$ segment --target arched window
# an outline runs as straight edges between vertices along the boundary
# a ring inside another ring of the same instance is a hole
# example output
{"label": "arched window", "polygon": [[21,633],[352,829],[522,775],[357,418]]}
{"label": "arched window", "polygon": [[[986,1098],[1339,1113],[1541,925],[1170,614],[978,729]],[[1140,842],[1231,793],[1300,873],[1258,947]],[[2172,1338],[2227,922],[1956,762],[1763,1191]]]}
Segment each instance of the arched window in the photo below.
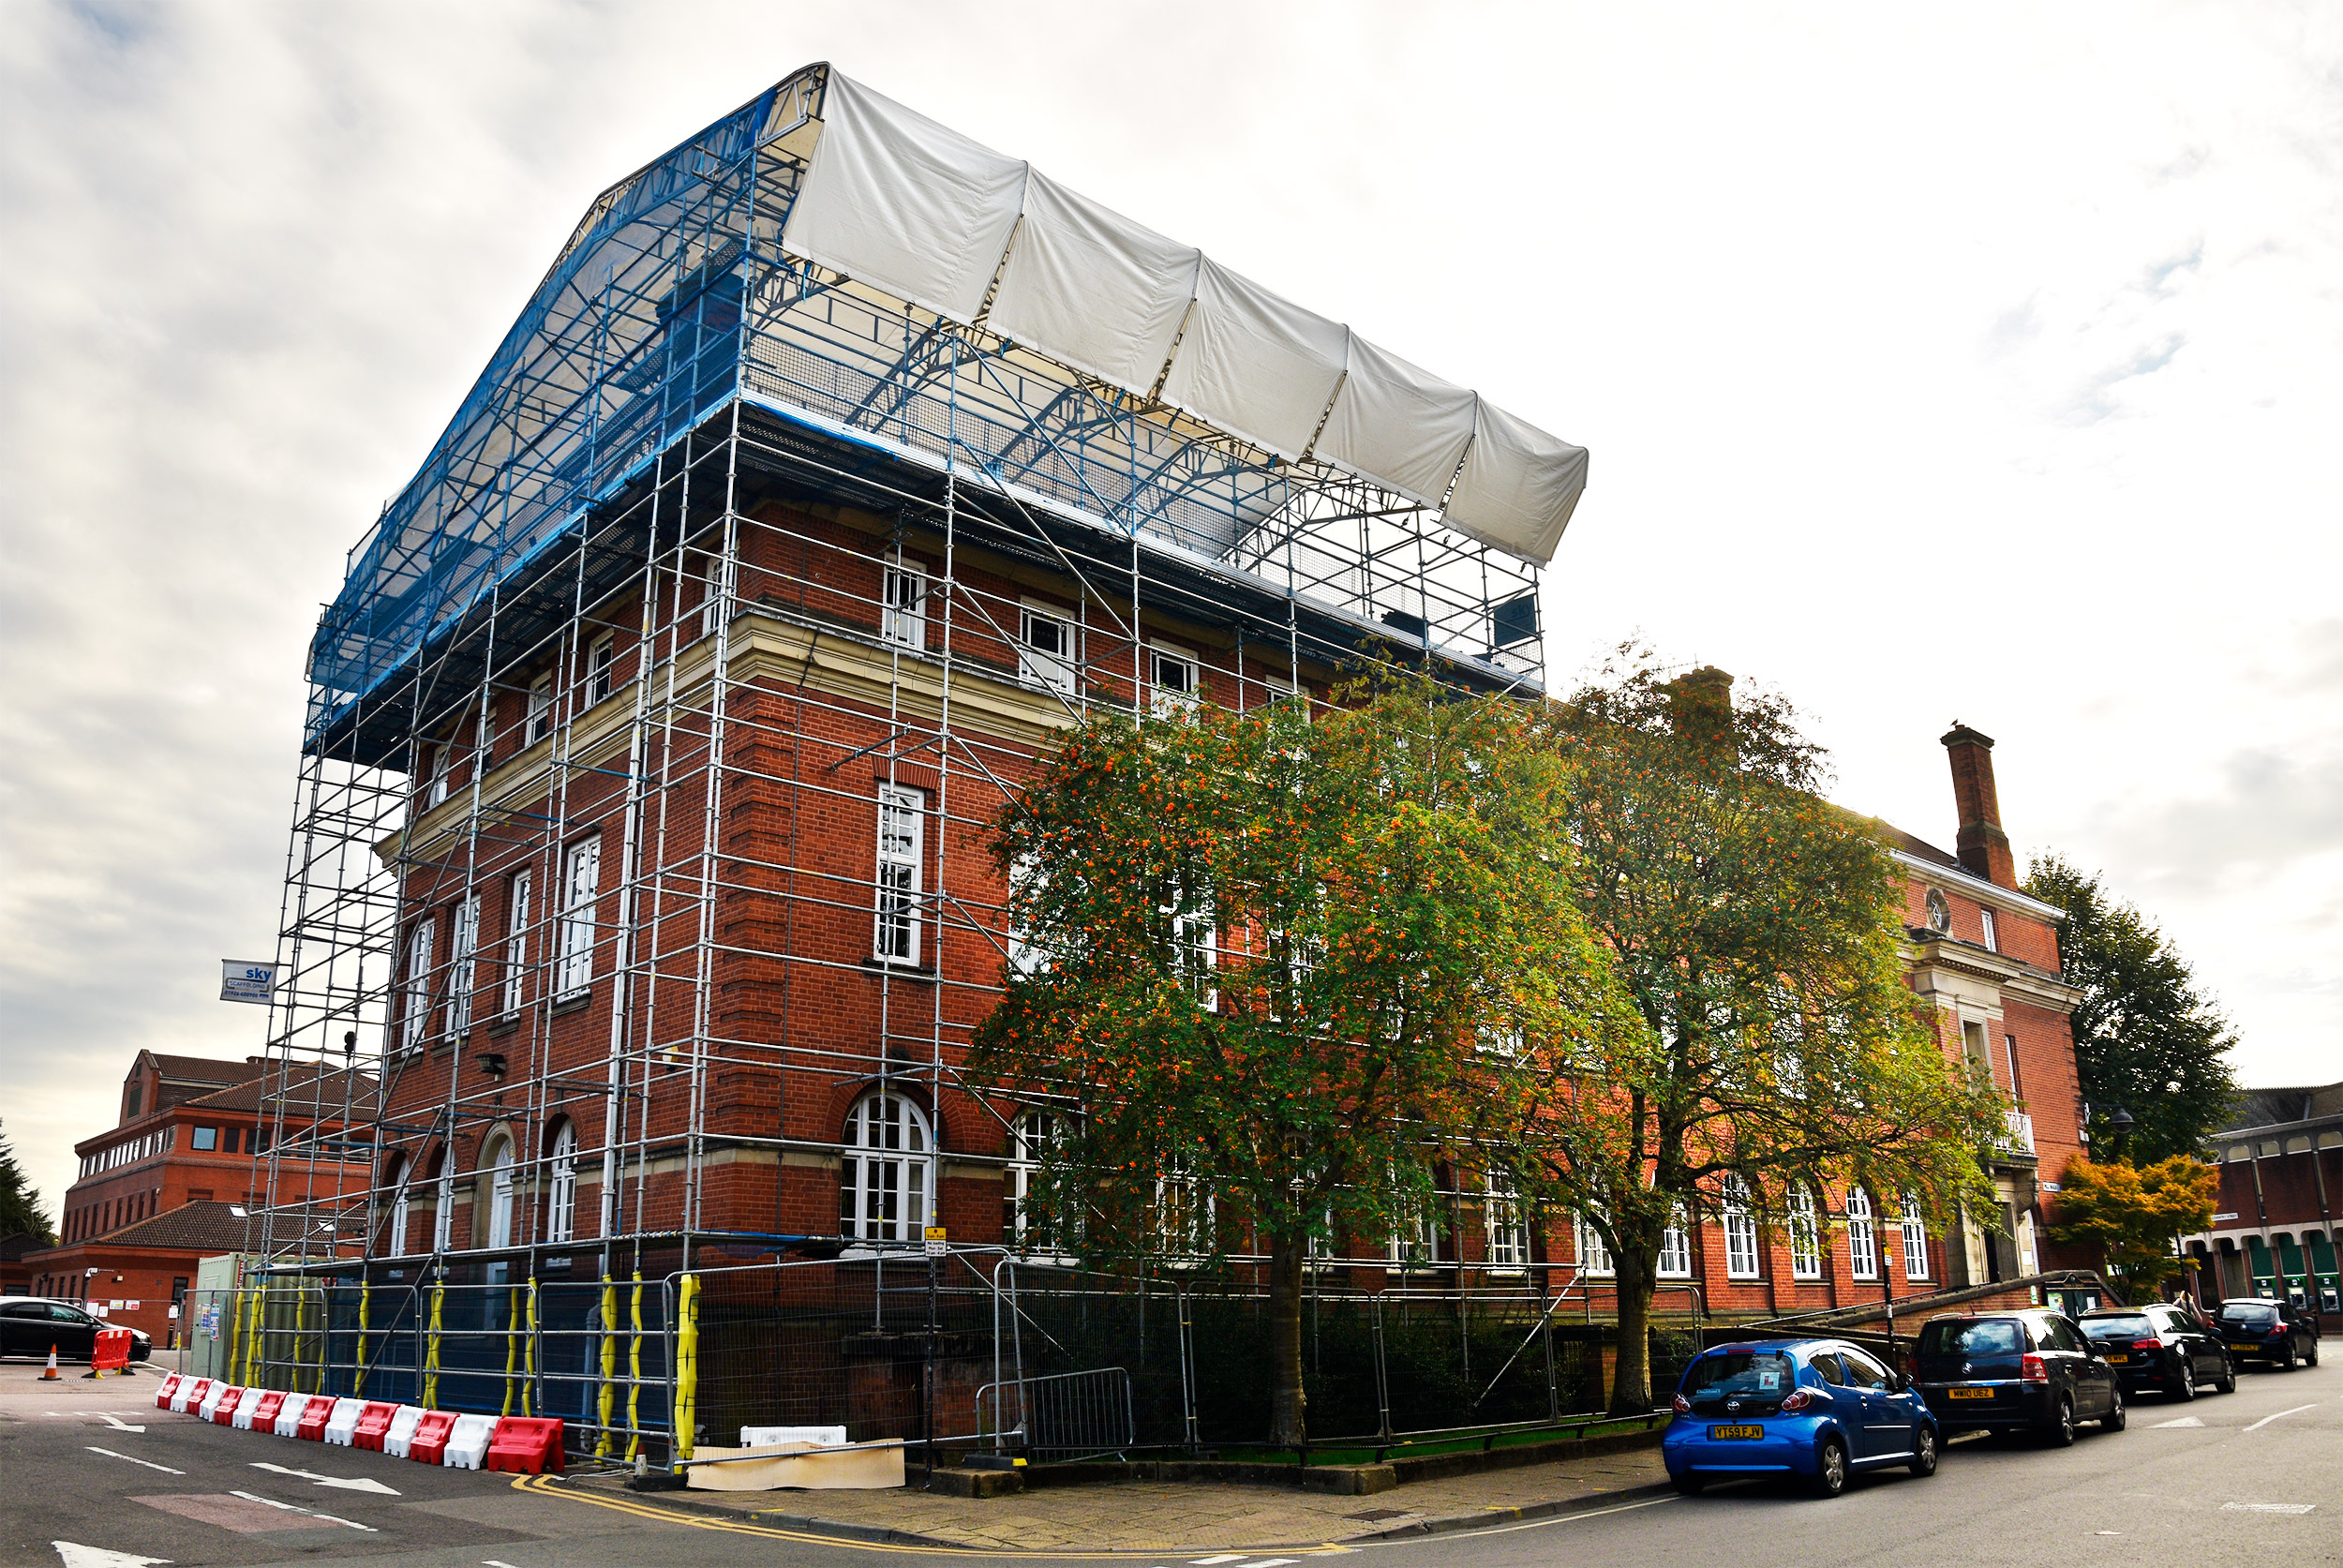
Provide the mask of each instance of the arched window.
{"label": "arched window", "polygon": [[840,1210],[841,1236],[873,1242],[919,1242],[928,1220],[933,1168],[929,1125],[918,1108],[902,1095],[874,1091],[863,1097],[848,1113],[843,1142]]}
{"label": "arched window", "polygon": [[1016,1251],[1031,1254],[1057,1254],[1064,1249],[1054,1226],[1029,1202],[1041,1162],[1065,1131],[1064,1113],[1045,1109],[1032,1109],[1016,1117],[1008,1136],[1008,1162],[1003,1192],[1003,1237]]}
{"label": "arched window", "polygon": [[1926,1280],[1930,1276],[1927,1240],[1924,1218],[1918,1194],[1907,1190],[1902,1197],[1900,1230],[1904,1254],[1904,1276],[1909,1280]]}
{"label": "arched window", "polygon": [[551,1244],[571,1242],[575,1233],[576,1125],[564,1119],[550,1146],[550,1172],[547,1195],[545,1239]]}
{"label": "arched window", "polygon": [[412,1161],[404,1157],[395,1157],[386,1184],[394,1188],[388,1226],[384,1234],[383,1252],[391,1257],[404,1255],[408,1248],[407,1237],[410,1214],[410,1183],[412,1171]]}
{"label": "arched window", "polygon": [[434,1208],[432,1251],[444,1252],[452,1248],[455,1188],[454,1161],[444,1145],[440,1153]]}
{"label": "arched window", "polygon": [[1750,1189],[1739,1173],[1726,1172],[1722,1184],[1722,1203],[1728,1279],[1754,1279],[1761,1277],[1757,1222],[1750,1208]]}
{"label": "arched window", "polygon": [[1873,1207],[1868,1194],[1858,1187],[1850,1189],[1846,1202],[1851,1278],[1858,1280],[1875,1281],[1880,1277]]}
{"label": "arched window", "polygon": [[1801,1184],[1793,1187],[1790,1194],[1788,1226],[1793,1279],[1817,1279],[1821,1277],[1820,1231],[1816,1200],[1812,1189]]}
{"label": "arched window", "polygon": [[513,1243],[515,1199],[515,1151],[510,1138],[499,1136],[484,1162],[485,1180],[484,1196],[487,1203],[486,1246],[491,1248],[508,1248]]}

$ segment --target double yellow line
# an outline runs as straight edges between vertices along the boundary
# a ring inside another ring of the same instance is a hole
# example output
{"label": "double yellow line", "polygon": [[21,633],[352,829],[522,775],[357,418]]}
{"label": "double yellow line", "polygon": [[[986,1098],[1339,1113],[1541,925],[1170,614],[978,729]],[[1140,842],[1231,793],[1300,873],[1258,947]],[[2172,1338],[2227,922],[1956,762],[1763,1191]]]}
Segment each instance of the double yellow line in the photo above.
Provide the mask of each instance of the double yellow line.
{"label": "double yellow line", "polygon": [[[514,1489],[612,1510],[656,1522],[775,1540],[894,1554],[997,1559],[1009,1554],[1008,1549],[878,1543],[704,1516],[619,1498],[589,1495],[562,1486],[548,1475],[519,1475],[512,1483]],[[1025,1548],[1012,1554],[1062,1561],[1128,1561],[1142,1556],[1157,1559],[1206,1555],[1232,1549],[1222,1546],[1186,1548],[1080,1552]],[[1332,1543],[1313,1547],[1287,1546],[1271,1553],[1255,1550],[1248,1555],[1323,1556],[1349,1550]]]}

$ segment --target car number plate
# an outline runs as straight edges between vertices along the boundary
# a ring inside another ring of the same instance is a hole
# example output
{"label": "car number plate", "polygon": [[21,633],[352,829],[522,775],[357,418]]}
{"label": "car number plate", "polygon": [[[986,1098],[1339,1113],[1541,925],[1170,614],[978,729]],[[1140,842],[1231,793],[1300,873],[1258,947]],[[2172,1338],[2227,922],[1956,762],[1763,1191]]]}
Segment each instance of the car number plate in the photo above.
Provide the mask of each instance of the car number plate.
{"label": "car number plate", "polygon": [[2128,1363],[2129,1357],[2126,1354],[2110,1354],[2104,1358],[2110,1365],[2125,1365]]}
{"label": "car number plate", "polygon": [[1709,1434],[1711,1440],[1758,1440],[1764,1438],[1765,1430],[1761,1426],[1750,1425],[1716,1425],[1709,1427]]}
{"label": "car number plate", "polygon": [[2241,1353],[2253,1353],[2260,1348],[2256,1345],[2241,1343],[2231,1343],[2229,1348],[2232,1352]]}
{"label": "car number plate", "polygon": [[1995,1393],[1994,1389],[1984,1387],[1956,1387],[1948,1389],[1949,1396],[1956,1399],[1993,1398]]}

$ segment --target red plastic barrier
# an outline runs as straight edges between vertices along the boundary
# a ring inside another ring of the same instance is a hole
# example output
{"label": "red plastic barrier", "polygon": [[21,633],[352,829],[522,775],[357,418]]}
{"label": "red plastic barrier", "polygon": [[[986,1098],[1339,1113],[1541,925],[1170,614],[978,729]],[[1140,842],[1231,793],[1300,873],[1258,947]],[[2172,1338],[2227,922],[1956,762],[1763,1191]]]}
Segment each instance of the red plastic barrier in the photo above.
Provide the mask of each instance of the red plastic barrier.
{"label": "red plastic barrier", "polygon": [[298,1439],[313,1441],[321,1441],[325,1428],[331,1418],[336,1401],[332,1396],[312,1396],[299,1424],[295,1434]]}
{"label": "red plastic barrier", "polygon": [[563,1422],[553,1418],[507,1417],[499,1422],[482,1468],[488,1471],[538,1474],[548,1471],[562,1473],[564,1455]]}
{"label": "red plastic barrier", "polygon": [[187,1386],[183,1413],[199,1416],[201,1406],[213,1385],[213,1379],[198,1379]]}
{"label": "red plastic barrier", "polygon": [[379,1452],[382,1451],[386,1433],[397,1408],[396,1404],[389,1402],[368,1402],[361,1411],[352,1440],[352,1447]]}
{"label": "red plastic barrier", "polygon": [[127,1328],[106,1328],[96,1333],[92,1360],[92,1374],[97,1375],[127,1369],[133,1342],[132,1331]]}
{"label": "red plastic barrier", "polygon": [[214,1407],[213,1423],[224,1426],[231,1426],[233,1414],[246,1391],[240,1386],[231,1385],[219,1393],[219,1396]]}
{"label": "red plastic barrier", "polygon": [[287,1396],[285,1391],[270,1390],[263,1393],[247,1425],[254,1431],[273,1432],[274,1426]]}
{"label": "red plastic barrier", "polygon": [[181,1373],[172,1373],[167,1376],[157,1390],[155,1402],[156,1408],[166,1410],[184,1381]]}
{"label": "red plastic barrier", "polygon": [[416,1461],[433,1465],[442,1464],[446,1444],[455,1424],[457,1412],[443,1411],[428,1411],[424,1413],[416,1427],[408,1457]]}

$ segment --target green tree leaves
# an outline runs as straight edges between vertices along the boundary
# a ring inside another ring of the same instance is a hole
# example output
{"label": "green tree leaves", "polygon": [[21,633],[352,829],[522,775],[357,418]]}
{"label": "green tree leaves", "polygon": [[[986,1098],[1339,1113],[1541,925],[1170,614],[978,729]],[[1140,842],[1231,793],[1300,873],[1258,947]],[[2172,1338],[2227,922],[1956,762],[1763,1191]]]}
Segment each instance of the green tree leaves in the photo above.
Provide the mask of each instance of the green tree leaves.
{"label": "green tree leaves", "polygon": [[2111,1271],[2139,1292],[2152,1292],[2183,1271],[2184,1263],[2174,1255],[2176,1236],[2209,1230],[2218,1192],[2218,1171],[2186,1156],[2174,1156],[2144,1168],[2078,1160],[2067,1166],[2049,1237],[2063,1244],[2098,1247]]}
{"label": "green tree leaves", "polygon": [[0,1238],[24,1233],[36,1235],[47,1244],[55,1238],[41,1206],[37,1190],[27,1180],[4,1135],[0,1135]]}

